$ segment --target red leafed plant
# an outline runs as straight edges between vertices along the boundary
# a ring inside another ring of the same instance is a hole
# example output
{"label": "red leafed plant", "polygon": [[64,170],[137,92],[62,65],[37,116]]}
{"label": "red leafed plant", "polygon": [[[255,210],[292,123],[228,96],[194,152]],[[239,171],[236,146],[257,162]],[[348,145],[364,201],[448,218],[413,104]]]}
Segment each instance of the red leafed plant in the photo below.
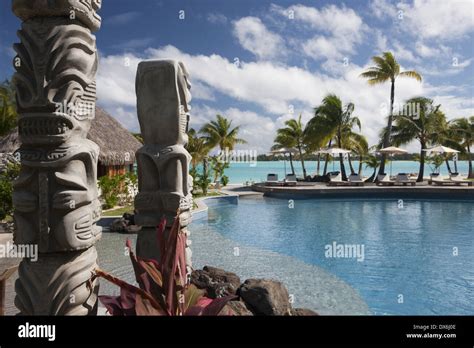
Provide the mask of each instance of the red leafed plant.
{"label": "red leafed plant", "polygon": [[195,316],[218,315],[229,301],[237,297],[231,296],[215,299],[205,298],[205,291],[198,289],[194,284],[187,284],[185,255],[186,235],[181,230],[178,217],[175,218],[167,238],[165,236],[166,220],[163,218],[157,228],[157,241],[160,247],[161,259],[159,263],[155,260],[138,258],[133,252],[130,241],[127,239],[126,243],[132,263],[139,288],[119,279],[100,269],[96,269],[92,276],[91,281],[98,277],[103,278],[120,287],[120,296],[99,296],[99,299],[109,313],[115,316],[153,315],[166,316],[173,316],[188,315]]}

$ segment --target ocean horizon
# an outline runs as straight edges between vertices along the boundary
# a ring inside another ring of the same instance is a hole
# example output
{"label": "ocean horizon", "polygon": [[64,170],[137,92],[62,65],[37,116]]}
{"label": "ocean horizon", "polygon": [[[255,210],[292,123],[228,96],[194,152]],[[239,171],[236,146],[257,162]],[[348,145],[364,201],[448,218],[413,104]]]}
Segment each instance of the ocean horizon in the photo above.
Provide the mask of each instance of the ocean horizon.
{"label": "ocean horizon", "polygon": [[[286,174],[291,173],[291,169],[289,161],[282,161],[256,161],[252,163],[230,163],[230,167],[225,170],[225,175],[229,177],[229,184],[240,184],[251,181],[256,182],[266,181],[267,174],[272,173],[277,174],[280,179],[284,178],[286,166]],[[413,161],[392,161],[392,174],[403,173],[418,173],[419,167],[419,162]],[[305,161],[305,165],[307,174],[312,176],[316,175],[317,161]],[[457,167],[459,174],[467,175],[468,171],[468,161],[457,161]],[[339,161],[328,162],[328,171],[340,171]],[[294,161],[295,174],[300,177],[303,175],[300,161]],[[428,177],[434,170],[434,166],[425,163],[424,177]],[[363,164],[362,171],[363,176],[369,177],[373,174],[373,169],[367,168]],[[448,171],[445,162],[440,168],[440,175],[448,175]],[[359,166],[359,161],[352,161],[354,169],[357,171]],[[320,162],[320,174],[322,174],[324,166],[324,161]],[[346,173],[350,173],[349,165],[346,160],[345,165]],[[386,172],[390,174],[390,162],[386,163]],[[451,170],[454,171],[455,167],[453,161],[450,161]]]}

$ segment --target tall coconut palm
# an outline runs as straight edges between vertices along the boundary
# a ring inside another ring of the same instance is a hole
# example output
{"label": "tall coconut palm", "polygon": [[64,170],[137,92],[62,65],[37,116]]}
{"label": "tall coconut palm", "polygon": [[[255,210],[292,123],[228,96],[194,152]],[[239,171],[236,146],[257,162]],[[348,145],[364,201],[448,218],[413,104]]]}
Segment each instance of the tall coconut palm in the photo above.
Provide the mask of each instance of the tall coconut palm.
{"label": "tall coconut palm", "polygon": [[[324,132],[329,140],[328,146],[331,146],[335,142],[338,147],[342,148],[346,138],[353,133],[354,126],[358,126],[359,130],[361,126],[359,118],[352,116],[355,107],[353,103],[349,103],[343,107],[341,99],[334,94],[328,94],[323,100],[321,105],[315,108],[315,116],[309,121],[306,132],[309,139],[311,136],[322,137],[321,133]],[[343,180],[347,179],[342,153],[339,157],[341,172]],[[326,157],[325,171],[326,173],[327,163],[330,158]]]}
{"label": "tall coconut palm", "polygon": [[205,140],[212,148],[218,146],[222,152],[226,149],[230,150],[234,149],[235,145],[240,144],[244,144],[247,142],[243,139],[237,137],[240,129],[240,125],[232,128],[232,121],[230,121],[221,115],[217,115],[215,120],[211,121],[203,126],[200,131],[203,136]]}
{"label": "tall coconut palm", "polygon": [[471,152],[471,147],[474,146],[474,115],[469,118],[459,118],[454,120],[450,122],[449,129],[454,139],[459,146],[461,151],[467,155],[469,166],[469,178],[474,178],[472,159]]}
{"label": "tall coconut palm", "polygon": [[[324,147],[328,146],[330,147],[332,143],[332,138],[331,127],[328,127],[326,120],[321,117],[313,117],[307,124],[304,131],[305,135],[306,144],[308,148],[309,152],[319,151]],[[317,157],[317,162],[316,175],[319,176],[320,174],[320,169],[321,153],[318,152]],[[324,167],[323,175],[326,175],[328,162],[330,158],[327,154]]]}
{"label": "tall coconut palm", "polygon": [[[390,100],[390,110],[388,120],[387,128],[384,133],[383,146],[384,148],[390,146],[393,118],[393,114],[395,95],[395,82],[398,77],[404,77],[413,78],[421,82],[422,78],[420,74],[414,70],[404,71],[400,71],[400,66],[391,52],[383,52],[382,56],[375,56],[371,58],[375,65],[370,67],[364,72],[360,76],[368,79],[368,83],[371,85],[381,84],[390,81],[391,85]],[[383,173],[385,170],[385,164],[386,156],[385,153],[382,157],[379,173]]]}
{"label": "tall coconut palm", "polygon": [[188,132],[188,143],[186,147],[192,158],[191,163],[192,168],[195,169],[199,163],[203,162],[210,152],[211,148],[204,137],[199,137],[195,129],[191,128]]}
{"label": "tall coconut palm", "polygon": [[421,145],[419,158],[420,166],[417,181],[419,182],[423,181],[424,173],[425,156],[426,152],[422,150],[429,146],[438,143],[442,140],[442,132],[445,127],[447,122],[444,114],[440,109],[440,105],[434,105],[433,100],[422,97],[418,97],[407,100],[407,104],[416,105],[420,105],[420,111],[417,117],[406,115],[397,115],[394,119],[394,124],[392,130],[392,140],[395,146],[409,143],[416,139]]}
{"label": "tall coconut palm", "polygon": [[[274,141],[276,144],[285,145],[281,147],[285,147],[296,148],[298,151],[300,160],[302,165],[303,177],[306,178],[307,174],[304,161],[303,153],[303,149],[305,145],[305,138],[304,127],[301,120],[301,115],[296,119],[290,119],[285,122],[285,127],[277,130],[277,135]],[[292,165],[292,171],[294,175],[294,169]]]}
{"label": "tall coconut palm", "polygon": [[[343,147],[351,150],[358,155],[359,163],[357,173],[360,175],[362,172],[363,157],[368,153],[368,147],[369,149],[368,143],[366,137],[361,134],[351,131],[353,130],[348,130],[344,136]],[[349,166],[352,174],[356,174],[354,167],[353,169],[352,159],[349,153],[348,160]]]}

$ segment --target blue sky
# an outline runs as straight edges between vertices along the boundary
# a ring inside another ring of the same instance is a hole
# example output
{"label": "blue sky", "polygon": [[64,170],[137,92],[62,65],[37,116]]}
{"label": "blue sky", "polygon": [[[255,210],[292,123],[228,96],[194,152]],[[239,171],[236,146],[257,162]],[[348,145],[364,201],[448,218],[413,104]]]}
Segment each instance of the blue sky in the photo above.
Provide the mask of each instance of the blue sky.
{"label": "blue sky", "polygon": [[[100,14],[103,20],[101,30],[96,33],[100,59],[98,77],[98,103],[131,130],[138,131],[135,103],[134,79],[138,61],[145,59],[172,58],[182,60],[190,72],[193,85],[192,126],[197,128],[220,112],[242,126],[242,136],[248,140],[246,147],[264,152],[269,150],[276,131],[289,118],[302,114],[304,122],[310,118],[312,110],[327,93],[337,93],[344,102],[355,102],[355,114],[362,119],[362,131],[373,145],[376,141],[379,130],[384,125],[390,85],[371,87],[357,75],[370,64],[370,57],[386,50],[392,51],[404,69],[415,69],[423,75],[423,83],[401,79],[397,81],[397,103],[418,95],[430,97],[440,104],[449,118],[474,115],[474,0],[349,1],[183,0],[105,0]],[[13,72],[11,61],[14,55],[11,44],[18,41],[15,34],[21,23],[11,12],[10,1],[1,1],[0,9],[0,79],[9,78]],[[184,20],[178,17],[184,10]],[[416,151],[416,144],[409,148]]]}

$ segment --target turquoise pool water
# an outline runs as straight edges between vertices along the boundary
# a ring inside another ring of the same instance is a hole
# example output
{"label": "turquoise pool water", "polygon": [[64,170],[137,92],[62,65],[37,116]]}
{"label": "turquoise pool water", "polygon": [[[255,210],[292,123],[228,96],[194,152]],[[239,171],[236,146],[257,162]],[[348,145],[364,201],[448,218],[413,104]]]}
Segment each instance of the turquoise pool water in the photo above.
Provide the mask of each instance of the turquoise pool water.
{"label": "turquoise pool water", "polygon": [[[224,237],[237,243],[259,249],[280,253],[319,267],[335,275],[356,289],[375,314],[426,315],[474,315],[474,203],[454,201],[426,201],[404,200],[402,205],[396,200],[294,200],[294,207],[286,200],[270,198],[241,198],[238,205],[232,204],[210,207],[209,218],[196,221],[192,224],[193,235],[199,235],[210,231],[219,233]],[[327,251],[335,244],[337,249],[339,245],[354,246],[359,252],[356,256],[349,253],[330,255]],[[311,296],[312,288],[307,288],[307,295]],[[280,268],[286,267],[279,263]]]}

